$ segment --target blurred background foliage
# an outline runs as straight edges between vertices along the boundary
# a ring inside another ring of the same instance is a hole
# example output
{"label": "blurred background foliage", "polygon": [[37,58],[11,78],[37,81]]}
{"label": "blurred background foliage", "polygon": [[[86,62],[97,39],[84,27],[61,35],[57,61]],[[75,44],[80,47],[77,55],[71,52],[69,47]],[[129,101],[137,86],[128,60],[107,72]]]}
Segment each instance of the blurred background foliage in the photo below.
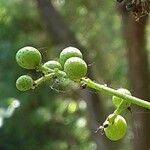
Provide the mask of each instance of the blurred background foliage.
{"label": "blurred background foliage", "polygon": [[[96,149],[96,144],[91,138],[89,129],[87,125],[86,112],[87,103],[76,95],[81,90],[80,87],[75,84],[68,81],[51,81],[32,91],[24,92],[17,91],[15,84],[16,79],[22,74],[27,74],[32,75],[35,79],[40,76],[36,72],[24,70],[17,66],[15,59],[15,53],[21,48],[27,45],[33,46],[39,49],[41,52],[45,61],[49,59],[57,59],[58,55],[61,50],[61,45],[58,45],[51,34],[47,32],[46,26],[35,0],[0,0],[0,65],[0,101],[1,107],[7,104],[6,98],[10,97],[14,97],[20,100],[20,106],[9,119],[5,119],[4,123],[0,128],[0,149],[3,150],[65,150],[92,150]],[[102,0],[101,1],[95,0],[53,0],[52,2],[56,9],[61,15],[70,29],[75,35],[80,44],[86,48],[88,52],[87,54],[90,59],[89,66],[92,70],[95,80],[101,83],[110,85],[115,88],[124,87],[128,87],[126,50],[122,39],[121,26],[121,21],[116,9],[116,1]],[[110,97],[102,95],[103,99],[104,110],[107,115],[114,109],[111,102]],[[147,39],[150,40],[150,28],[147,28]],[[125,149],[130,148],[130,143],[123,148]],[[146,49],[150,50],[150,45],[148,45]],[[124,141],[132,140],[128,137]],[[58,84],[61,84],[61,88]]]}

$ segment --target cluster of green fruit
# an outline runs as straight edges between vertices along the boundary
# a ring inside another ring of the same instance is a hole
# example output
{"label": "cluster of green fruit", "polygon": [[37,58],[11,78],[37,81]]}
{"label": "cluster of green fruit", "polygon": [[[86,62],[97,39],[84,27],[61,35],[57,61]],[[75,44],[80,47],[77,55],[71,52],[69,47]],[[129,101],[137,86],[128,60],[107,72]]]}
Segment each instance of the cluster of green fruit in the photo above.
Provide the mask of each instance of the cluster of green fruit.
{"label": "cluster of green fruit", "polygon": [[[18,90],[22,91],[26,91],[30,89],[34,89],[37,83],[42,81],[43,83],[47,77],[51,77],[50,75],[55,78],[58,77],[68,78],[74,81],[80,81],[86,75],[87,71],[87,65],[83,58],[82,54],[79,49],[72,47],[68,47],[62,50],[59,57],[58,61],[52,60],[49,61],[43,64],[42,61],[42,57],[40,52],[35,48],[28,46],[19,50],[16,54],[16,60],[19,66],[20,66],[25,69],[34,69],[38,71],[40,71],[44,74],[41,78],[34,81],[31,77],[27,75],[23,75],[18,78],[16,82],[16,86]],[[122,116],[119,115],[123,110],[128,108],[130,105],[130,103],[118,97],[114,96],[113,95],[112,101],[115,106],[116,106],[116,110],[113,114],[109,115],[101,128],[104,132],[105,134],[110,140],[115,141],[120,139],[125,135],[127,128],[127,124],[125,120]],[[131,95],[131,94],[128,90],[124,89],[120,88],[122,89],[118,89],[118,93],[119,92],[123,94]]]}
{"label": "cluster of green fruit", "polygon": [[[56,75],[58,71],[58,70],[61,71],[61,75],[60,75],[60,71],[59,73],[60,76],[62,76],[62,74],[72,80],[79,80],[86,75],[87,71],[87,65],[83,59],[82,53],[81,53],[79,49],[72,47],[68,47],[62,50],[58,61],[52,60],[49,61],[43,64],[42,63],[42,57],[40,52],[35,48],[28,46],[26,46],[18,51],[16,54],[16,60],[19,66],[20,66],[25,69],[35,69],[35,70],[43,72],[45,74],[55,72]],[[22,75],[17,79],[16,84],[17,89],[21,91],[25,91],[33,88],[34,83],[35,84],[33,80],[30,76],[26,75]]]}

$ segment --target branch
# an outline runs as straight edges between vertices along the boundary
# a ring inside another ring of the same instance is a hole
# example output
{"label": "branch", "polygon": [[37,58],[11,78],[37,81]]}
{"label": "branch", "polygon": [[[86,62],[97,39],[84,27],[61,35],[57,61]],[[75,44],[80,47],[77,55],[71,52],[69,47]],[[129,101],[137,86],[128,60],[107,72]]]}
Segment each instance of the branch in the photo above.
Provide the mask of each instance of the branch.
{"label": "branch", "polygon": [[100,91],[109,95],[116,96],[125,100],[128,102],[132,103],[145,108],[150,109],[150,102],[134,97],[129,95],[123,94],[111,88],[104,85],[99,84],[94,82],[91,80],[87,78],[82,78],[83,83],[87,84],[87,86],[93,89]]}

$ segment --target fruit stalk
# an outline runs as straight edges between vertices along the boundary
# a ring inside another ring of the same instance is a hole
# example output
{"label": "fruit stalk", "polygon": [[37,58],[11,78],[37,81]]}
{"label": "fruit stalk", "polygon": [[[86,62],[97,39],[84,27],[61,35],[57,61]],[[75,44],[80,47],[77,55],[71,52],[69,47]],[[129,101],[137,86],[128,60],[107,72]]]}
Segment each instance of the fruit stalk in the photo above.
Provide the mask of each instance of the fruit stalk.
{"label": "fruit stalk", "polygon": [[34,87],[36,87],[44,82],[47,82],[45,81],[49,80],[54,77],[55,73],[51,73],[46,75],[45,75],[38,79],[34,81],[35,85]]}
{"label": "fruit stalk", "polygon": [[136,97],[124,94],[121,93],[116,90],[113,89],[104,85],[103,85],[96,83],[88,78],[82,78],[81,82],[84,83],[90,88],[100,91],[109,95],[113,95],[112,96],[114,95],[127,101],[128,102],[132,103],[145,108],[150,109],[150,102],[137,98]]}
{"label": "fruit stalk", "polygon": [[53,72],[54,72],[54,70],[49,68],[42,65],[41,65],[36,69],[39,71],[44,72],[42,73],[47,74]]}

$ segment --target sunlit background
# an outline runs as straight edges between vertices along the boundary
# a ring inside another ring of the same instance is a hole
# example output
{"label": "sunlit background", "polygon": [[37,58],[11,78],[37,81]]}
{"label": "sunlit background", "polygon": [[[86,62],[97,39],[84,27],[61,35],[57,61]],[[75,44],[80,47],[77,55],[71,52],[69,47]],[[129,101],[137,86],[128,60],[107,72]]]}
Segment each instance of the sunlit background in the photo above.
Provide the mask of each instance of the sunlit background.
{"label": "sunlit background", "polygon": [[[34,90],[23,92],[18,91],[15,86],[15,82],[18,77],[23,74],[29,74],[35,79],[41,76],[34,71],[30,71],[22,69],[15,63],[15,53],[21,48],[28,45],[35,47],[42,53],[43,61],[58,58],[60,51],[65,47],[72,45],[61,42],[57,39],[56,35],[47,24],[47,20],[43,16],[40,5],[37,0],[0,0],[0,150],[97,150],[132,150],[133,134],[132,125],[137,126],[137,130],[141,128],[135,123],[134,125],[132,114],[128,111],[123,114],[129,125],[128,133],[123,140],[114,143],[105,138],[105,136],[95,132],[98,126],[91,128],[89,122],[92,120],[89,115],[89,109],[85,97],[81,94],[82,90],[78,85],[67,80],[55,80],[48,82]],[[128,71],[128,66],[126,46],[123,37],[121,16],[117,10],[116,4],[116,0],[51,0],[51,3],[63,21],[67,29],[71,32],[75,39],[83,49],[84,58],[88,58],[88,66],[91,70],[93,79],[99,83],[106,84],[117,89],[121,87],[129,88]],[[102,118],[98,120],[96,125],[101,125],[106,117],[113,112],[114,108],[111,101],[111,97],[100,93],[100,109],[103,108],[103,114],[97,114]],[[101,138],[97,141],[103,139],[108,148],[100,149],[93,137],[99,134]],[[147,49],[147,53],[150,59],[150,27],[148,24],[146,28]],[[88,90],[89,93],[94,93],[96,91]],[[61,28],[61,24],[55,25]],[[56,18],[52,18],[51,23]],[[94,111],[94,106],[92,106]]]}

